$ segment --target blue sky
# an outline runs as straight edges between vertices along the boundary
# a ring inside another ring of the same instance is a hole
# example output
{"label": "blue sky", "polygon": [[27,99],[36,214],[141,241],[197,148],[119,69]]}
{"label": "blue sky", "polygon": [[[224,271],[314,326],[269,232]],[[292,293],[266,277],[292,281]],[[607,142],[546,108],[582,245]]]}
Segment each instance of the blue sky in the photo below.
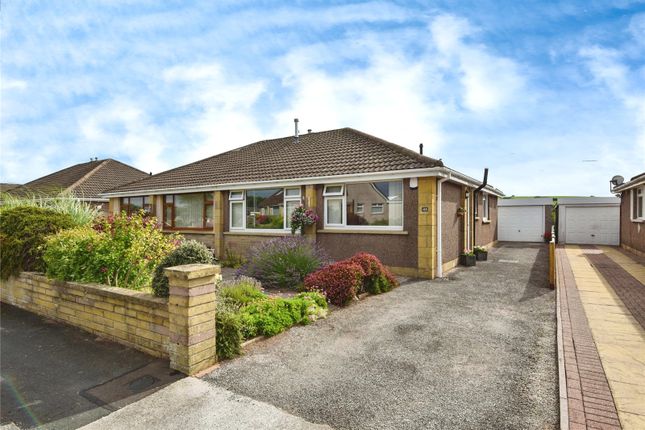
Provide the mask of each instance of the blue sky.
{"label": "blue sky", "polygon": [[93,157],[114,158],[155,173],[261,139],[286,136],[293,132],[293,117],[299,117],[302,131],[352,127],[416,150],[423,141],[426,154],[439,158],[452,168],[480,178],[484,167],[490,167],[490,182],[509,195],[608,195],[608,181],[615,173],[630,177],[645,170],[645,2],[624,0],[565,2],[529,1],[320,2],[150,1],[37,2],[6,0],[1,9],[1,130],[0,179],[4,182],[24,182]]}

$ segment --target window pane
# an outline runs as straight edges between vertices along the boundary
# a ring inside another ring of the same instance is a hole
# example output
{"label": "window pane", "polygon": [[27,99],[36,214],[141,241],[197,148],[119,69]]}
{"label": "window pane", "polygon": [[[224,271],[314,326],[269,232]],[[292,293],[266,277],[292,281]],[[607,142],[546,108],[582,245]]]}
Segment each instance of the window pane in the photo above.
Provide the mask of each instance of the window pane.
{"label": "window pane", "polygon": [[[392,182],[382,182],[355,184],[347,184],[347,225],[384,226],[403,226],[403,209],[402,200],[403,186],[402,181],[394,181]],[[364,208],[366,204],[368,208],[368,213]]]}
{"label": "window pane", "polygon": [[287,228],[290,228],[291,224],[291,216],[294,210],[300,205],[300,201],[295,201],[291,200],[293,201],[287,201],[286,203],[287,219],[286,217],[287,223]]}
{"label": "window pane", "polygon": [[173,226],[172,225],[172,206],[170,205],[166,205],[165,209],[164,224],[169,227]]}
{"label": "window pane", "polygon": [[211,204],[207,204],[205,208],[205,212],[206,216],[205,225],[206,228],[212,228],[213,226],[213,205]]}
{"label": "window pane", "polygon": [[326,185],[324,189],[324,195],[342,195],[343,190],[343,186],[341,185]]}
{"label": "window pane", "polygon": [[342,199],[326,199],[327,211],[327,217],[326,224],[342,224]]}
{"label": "window pane", "polygon": [[231,228],[244,228],[244,221],[243,202],[236,202],[231,204]]}
{"label": "window pane", "polygon": [[287,188],[285,191],[287,197],[299,197],[301,192],[300,188]]}
{"label": "window pane", "polygon": [[631,192],[633,197],[632,206],[632,213],[633,211],[632,217],[633,219],[638,218],[638,198],[637,189],[633,189]]}
{"label": "window pane", "polygon": [[229,194],[229,200],[242,200],[243,198],[243,191],[231,191]]}
{"label": "window pane", "polygon": [[174,196],[175,208],[175,215],[174,226],[177,228],[183,227],[192,228],[203,228],[203,215],[204,207],[203,194],[180,194]]}
{"label": "window pane", "polygon": [[246,227],[250,229],[284,229],[284,194],[283,189],[279,189],[248,190],[246,193]]}

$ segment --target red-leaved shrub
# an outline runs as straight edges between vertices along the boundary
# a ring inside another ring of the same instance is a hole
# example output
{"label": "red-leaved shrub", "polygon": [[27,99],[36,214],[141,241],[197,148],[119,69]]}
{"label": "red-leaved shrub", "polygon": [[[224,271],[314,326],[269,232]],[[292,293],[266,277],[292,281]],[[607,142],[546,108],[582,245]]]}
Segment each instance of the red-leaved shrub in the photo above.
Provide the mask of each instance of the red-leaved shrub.
{"label": "red-leaved shrub", "polygon": [[309,291],[317,291],[323,293],[326,297],[329,303],[339,306],[343,306],[353,299],[362,287],[364,274],[360,265],[346,260],[331,264],[309,275],[305,279],[305,289]]}
{"label": "red-leaved shrub", "polygon": [[394,276],[380,261],[376,256],[365,252],[361,252],[356,254],[346,261],[357,264],[362,268],[364,274],[363,283],[363,289],[372,294],[377,294],[389,291],[399,285],[398,282]]}

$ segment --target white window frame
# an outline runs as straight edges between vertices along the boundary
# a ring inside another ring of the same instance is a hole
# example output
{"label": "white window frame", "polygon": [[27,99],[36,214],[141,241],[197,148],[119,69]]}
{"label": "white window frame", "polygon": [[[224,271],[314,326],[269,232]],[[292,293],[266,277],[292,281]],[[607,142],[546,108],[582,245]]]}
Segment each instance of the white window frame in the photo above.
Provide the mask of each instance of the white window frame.
{"label": "white window frame", "polygon": [[[246,227],[246,190],[233,190],[229,191],[229,230],[239,232],[257,233],[261,232],[266,233],[283,233],[291,229],[287,226],[287,218],[291,215],[286,213],[287,209],[286,201],[296,201],[302,204],[302,191],[301,187],[276,187],[276,189],[283,189],[283,229],[254,229]],[[232,207],[236,204],[241,204],[244,219],[241,227],[233,227]],[[292,195],[287,197],[287,190],[298,190],[298,195]],[[271,189],[273,187],[267,187],[267,189]]]}
{"label": "white window frame", "polygon": [[364,203],[356,203],[355,213],[360,214],[364,213]]}
{"label": "white window frame", "polygon": [[[291,202],[295,201],[302,205],[302,197],[301,193],[302,193],[301,187],[290,187],[288,188],[284,188],[283,195],[284,210],[283,225],[284,229],[289,229],[290,231],[290,226],[288,226],[288,219],[290,219],[290,214],[287,213],[287,202],[291,201]],[[297,189],[298,193],[297,195],[288,196],[288,191],[292,191]]]}
{"label": "white window frame", "polygon": [[[384,214],[384,204],[382,203],[372,203],[370,213],[374,215]],[[376,208],[380,208],[380,210],[375,211]]]}
{"label": "white window frame", "polygon": [[483,221],[487,222],[490,221],[490,196],[486,193],[482,193],[482,217]]}
{"label": "white window frame", "polygon": [[[246,221],[245,223],[246,211],[245,192],[242,190],[234,190],[229,192],[229,230],[236,231],[245,230]],[[233,226],[233,211],[232,209],[234,205],[242,205],[243,222],[241,227],[237,227]]]}
{"label": "white window frame", "polygon": [[[324,186],[323,192],[324,218],[323,222],[324,228],[335,229],[376,231],[380,230],[391,231],[403,231],[405,223],[405,213],[404,196],[405,186],[402,187],[401,203],[402,207],[402,226],[356,225],[347,225],[347,203],[346,198],[347,184],[328,184]],[[334,199],[342,200],[342,224],[329,224],[327,221],[328,210],[327,212],[327,201]],[[390,182],[400,182],[404,184],[403,179],[390,179],[388,180],[367,180],[363,182],[356,182],[359,183]],[[328,187],[337,187],[340,186],[343,194],[336,192],[330,192]]]}
{"label": "white window frame", "polygon": [[[631,192],[629,196],[630,200],[630,218],[632,222],[645,222],[645,185],[641,185],[643,186],[636,187],[630,190]],[[635,200],[639,199],[643,201],[642,205],[643,211],[635,217],[634,216],[635,204]]]}

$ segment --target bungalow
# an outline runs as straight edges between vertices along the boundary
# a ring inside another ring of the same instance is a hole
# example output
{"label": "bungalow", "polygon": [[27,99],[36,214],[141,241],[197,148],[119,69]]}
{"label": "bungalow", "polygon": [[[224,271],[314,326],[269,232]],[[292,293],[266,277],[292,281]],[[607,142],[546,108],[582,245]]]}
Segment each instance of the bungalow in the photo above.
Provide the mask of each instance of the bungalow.
{"label": "bungalow", "polygon": [[290,234],[290,214],[299,204],[315,210],[320,219],[317,225],[306,228],[305,235],[319,244],[334,258],[342,259],[362,250],[375,254],[397,274],[432,278],[455,266],[462,250],[478,245],[489,246],[497,240],[497,199],[504,193],[488,184],[475,193],[481,182],[444,166],[442,162],[354,129],[339,129],[261,141],[196,162],[157,174],[103,193],[110,201],[110,212],[115,213],[147,209],[161,220],[164,230],[178,232],[206,243],[219,257],[231,252],[242,255],[262,240]]}
{"label": "bungalow", "polygon": [[99,196],[101,192],[142,179],[149,176],[149,174],[116,160],[110,159],[99,160],[92,158],[89,162],[79,163],[31,181],[23,185],[19,185],[5,191],[12,196],[23,196],[54,197],[63,193],[68,193],[78,199],[98,206],[103,212],[107,212],[109,199]]}
{"label": "bungalow", "polygon": [[620,207],[620,246],[641,256],[645,256],[645,172],[633,177],[627,182],[623,182],[623,178],[619,176],[615,176],[611,182],[613,186],[612,191],[619,196],[621,200]]}

